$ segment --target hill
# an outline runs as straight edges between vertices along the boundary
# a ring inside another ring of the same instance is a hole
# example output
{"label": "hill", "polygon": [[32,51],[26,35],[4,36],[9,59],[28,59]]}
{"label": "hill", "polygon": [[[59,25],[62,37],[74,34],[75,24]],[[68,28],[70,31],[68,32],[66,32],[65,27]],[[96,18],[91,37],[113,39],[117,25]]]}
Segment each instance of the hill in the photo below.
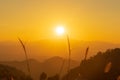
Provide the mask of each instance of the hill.
{"label": "hill", "polygon": [[117,49],[111,49],[110,51],[110,49],[105,52],[98,52],[97,55],[96,55],[85,61],[85,60],[82,61],[80,65],[81,66],[75,67],[77,68],[72,69],[70,73],[63,77],[63,80],[65,80],[67,77],[68,79],[67,75],[68,77],[69,75],[69,80],[73,80],[77,79],[82,80],[118,80],[120,79],[116,79],[120,76],[120,48],[115,48]]}
{"label": "hill", "polygon": [[[42,72],[46,72],[48,76],[52,76],[60,72],[61,67],[64,61],[64,66],[62,72],[61,71],[62,75],[66,74],[67,70],[68,62],[69,61],[65,59],[57,56],[54,57],[50,58],[44,61],[45,62],[40,62],[34,59],[29,59],[31,72],[32,76],[34,80],[38,80],[40,76],[40,75]],[[28,74],[26,63],[26,61],[4,61],[6,62],[1,61],[0,63],[6,65],[14,67],[20,70],[21,70],[27,74]],[[72,60],[71,61],[71,68],[73,68],[79,65],[80,63],[76,61]]]}
{"label": "hill", "polygon": [[8,66],[0,64],[0,80],[12,80],[10,79],[19,80],[32,80],[32,78],[31,78],[23,73],[23,72],[13,67]]}

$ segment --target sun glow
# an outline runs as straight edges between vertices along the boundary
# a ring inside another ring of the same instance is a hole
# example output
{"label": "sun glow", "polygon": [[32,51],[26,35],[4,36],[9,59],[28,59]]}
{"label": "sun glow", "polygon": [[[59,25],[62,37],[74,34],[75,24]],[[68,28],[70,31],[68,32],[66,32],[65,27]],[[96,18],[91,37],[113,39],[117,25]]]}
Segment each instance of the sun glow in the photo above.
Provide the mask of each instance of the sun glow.
{"label": "sun glow", "polygon": [[65,30],[63,26],[58,26],[56,29],[56,33],[59,35],[61,35],[65,33]]}

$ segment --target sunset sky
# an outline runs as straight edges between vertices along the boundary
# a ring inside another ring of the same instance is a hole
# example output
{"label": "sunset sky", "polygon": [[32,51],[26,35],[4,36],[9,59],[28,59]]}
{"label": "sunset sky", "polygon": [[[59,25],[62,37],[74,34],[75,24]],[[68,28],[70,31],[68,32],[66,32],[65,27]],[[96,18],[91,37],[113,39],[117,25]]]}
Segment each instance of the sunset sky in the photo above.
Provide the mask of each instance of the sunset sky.
{"label": "sunset sky", "polygon": [[120,43],[120,0],[0,0],[0,41],[13,40],[17,40],[15,39],[19,36],[26,40],[30,40],[34,41],[42,39],[53,39],[57,38],[57,37],[54,31],[56,26],[60,25],[64,26],[68,33],[71,39],[81,40],[86,41],[106,41],[116,43]]}

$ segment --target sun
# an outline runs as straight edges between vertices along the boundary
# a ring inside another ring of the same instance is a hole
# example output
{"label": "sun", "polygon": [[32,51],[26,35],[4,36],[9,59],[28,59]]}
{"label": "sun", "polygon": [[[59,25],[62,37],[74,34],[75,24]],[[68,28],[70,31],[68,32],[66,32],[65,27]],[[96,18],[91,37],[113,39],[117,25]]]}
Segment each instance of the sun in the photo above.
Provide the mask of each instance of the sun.
{"label": "sun", "polygon": [[56,29],[56,33],[59,35],[61,35],[65,33],[65,31],[64,26],[57,26]]}

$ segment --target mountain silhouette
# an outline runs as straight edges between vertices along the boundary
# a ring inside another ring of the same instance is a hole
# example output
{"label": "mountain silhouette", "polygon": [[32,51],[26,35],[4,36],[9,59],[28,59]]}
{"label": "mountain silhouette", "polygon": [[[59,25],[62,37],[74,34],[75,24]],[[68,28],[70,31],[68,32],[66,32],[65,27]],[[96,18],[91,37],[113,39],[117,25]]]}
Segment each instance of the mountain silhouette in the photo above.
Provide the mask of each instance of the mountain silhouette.
{"label": "mountain silhouette", "polygon": [[[63,73],[60,75],[64,76],[62,75],[66,74],[67,70],[68,62],[68,60],[57,56],[50,58],[44,61],[45,62],[40,62],[34,59],[29,59],[31,72],[32,77],[34,80],[38,80],[40,76],[40,75],[42,72],[46,72],[48,76],[52,76],[60,72],[61,67],[63,63],[64,60],[64,65],[63,69],[61,73]],[[26,73],[27,74],[28,74],[27,67],[26,62],[27,64],[26,60],[22,61],[1,61],[0,64],[2,64],[14,67]],[[80,62],[73,60],[71,60],[71,68],[73,68],[79,65],[80,63]]]}
{"label": "mountain silhouette", "polygon": [[118,79],[120,75],[120,48],[116,48],[114,49],[110,49],[105,52],[98,52],[97,55],[94,56],[89,58],[89,59],[85,61],[85,60],[82,61],[80,65],[80,66],[77,67],[73,69],[71,69],[70,73],[65,75],[63,78],[63,80],[64,80],[69,77],[69,80],[73,80],[77,79],[82,80],[120,80]]}

